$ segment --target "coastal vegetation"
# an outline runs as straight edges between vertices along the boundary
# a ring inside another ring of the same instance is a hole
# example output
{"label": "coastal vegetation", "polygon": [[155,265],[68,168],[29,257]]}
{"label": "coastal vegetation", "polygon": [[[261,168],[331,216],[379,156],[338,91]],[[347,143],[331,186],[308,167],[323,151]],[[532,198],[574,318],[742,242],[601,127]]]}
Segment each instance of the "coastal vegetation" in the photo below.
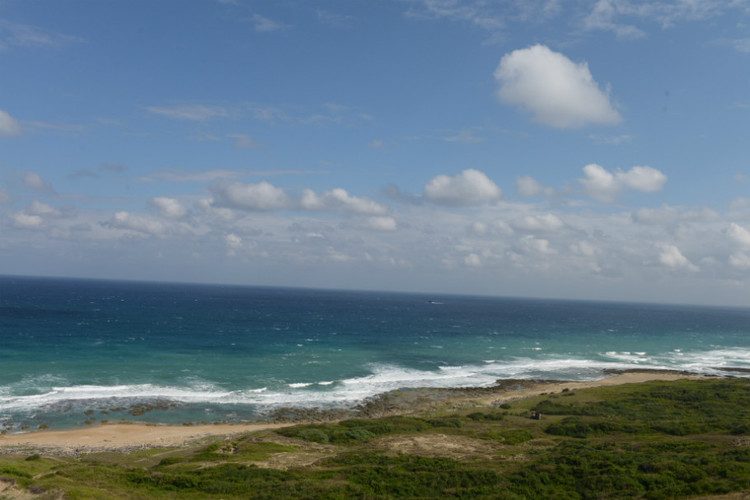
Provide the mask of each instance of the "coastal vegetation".
{"label": "coastal vegetation", "polygon": [[0,456],[0,498],[85,499],[323,498],[327,499],[452,498],[520,499],[535,498],[578,499],[621,498],[667,499],[676,498],[707,498],[734,493],[750,494],[750,378],[652,382],[556,392],[508,402],[467,401],[449,402],[412,414],[299,425],[224,438],[212,438],[180,447],[63,455],[40,449],[6,449]]}

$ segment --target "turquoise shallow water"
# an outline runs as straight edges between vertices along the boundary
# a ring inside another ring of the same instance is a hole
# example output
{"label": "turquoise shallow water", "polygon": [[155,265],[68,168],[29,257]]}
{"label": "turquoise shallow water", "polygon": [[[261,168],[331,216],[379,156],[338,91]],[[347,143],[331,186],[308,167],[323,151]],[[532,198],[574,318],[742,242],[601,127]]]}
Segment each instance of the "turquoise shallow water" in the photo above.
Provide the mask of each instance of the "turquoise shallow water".
{"label": "turquoise shallow water", "polygon": [[[81,427],[86,419],[134,420],[164,423],[253,420],[280,406],[349,406],[375,394],[402,387],[485,386],[500,378],[550,378],[579,380],[601,378],[606,369],[653,368],[681,369],[704,373],[725,373],[721,368],[750,368],[750,309],[740,309],[407,294],[0,277],[0,429]],[[158,410],[135,416],[120,408],[157,401],[172,407],[169,411]]]}

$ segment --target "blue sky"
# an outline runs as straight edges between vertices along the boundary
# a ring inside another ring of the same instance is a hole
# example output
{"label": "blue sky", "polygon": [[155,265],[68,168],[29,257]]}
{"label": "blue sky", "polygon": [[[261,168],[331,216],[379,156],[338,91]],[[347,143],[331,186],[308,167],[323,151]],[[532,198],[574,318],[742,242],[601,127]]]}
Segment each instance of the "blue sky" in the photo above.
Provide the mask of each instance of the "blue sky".
{"label": "blue sky", "polygon": [[109,278],[711,304],[748,306],[750,287],[750,1],[493,1],[489,0],[299,1],[206,0],[178,1],[102,1],[0,0],[0,273]]}

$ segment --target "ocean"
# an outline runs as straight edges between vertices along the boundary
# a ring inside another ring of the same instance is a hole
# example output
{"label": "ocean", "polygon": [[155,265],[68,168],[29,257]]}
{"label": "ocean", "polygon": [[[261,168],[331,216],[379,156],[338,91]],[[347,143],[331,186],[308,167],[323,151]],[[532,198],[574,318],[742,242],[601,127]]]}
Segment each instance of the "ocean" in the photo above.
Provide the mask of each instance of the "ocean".
{"label": "ocean", "polygon": [[161,424],[243,422],[262,419],[279,407],[349,408],[369,397],[398,388],[488,386],[503,378],[589,380],[604,377],[608,370],[643,369],[687,370],[695,373],[746,376],[750,373],[750,309],[415,294],[13,277],[0,277],[0,430],[15,432],[47,428],[78,428],[104,421],[135,421]]}

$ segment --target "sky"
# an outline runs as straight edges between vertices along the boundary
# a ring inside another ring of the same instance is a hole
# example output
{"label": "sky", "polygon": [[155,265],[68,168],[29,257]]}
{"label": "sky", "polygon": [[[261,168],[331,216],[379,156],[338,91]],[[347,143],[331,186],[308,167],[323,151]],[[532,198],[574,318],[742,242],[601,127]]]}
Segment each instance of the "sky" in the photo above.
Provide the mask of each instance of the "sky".
{"label": "sky", "polygon": [[739,306],[750,306],[750,1],[744,0],[497,0],[101,0],[0,0],[0,274],[215,283]]}

